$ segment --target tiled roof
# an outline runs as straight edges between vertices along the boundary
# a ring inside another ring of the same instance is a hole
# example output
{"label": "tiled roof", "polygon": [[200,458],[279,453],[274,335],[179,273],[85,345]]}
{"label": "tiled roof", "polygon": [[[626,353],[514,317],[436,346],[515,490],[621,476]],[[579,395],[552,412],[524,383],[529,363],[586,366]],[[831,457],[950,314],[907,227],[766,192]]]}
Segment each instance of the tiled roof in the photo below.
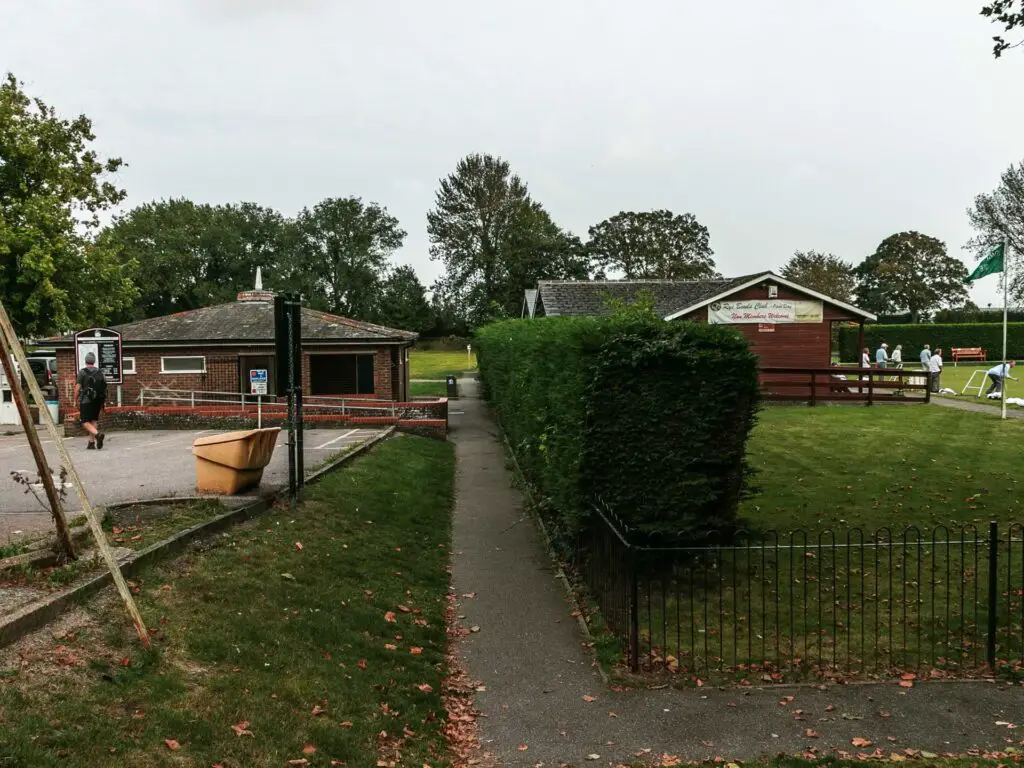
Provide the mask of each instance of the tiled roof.
{"label": "tiled roof", "polygon": [[538,286],[544,313],[549,316],[586,316],[607,314],[609,301],[616,300],[633,303],[646,293],[653,298],[655,310],[659,316],[663,317],[718,295],[756,278],[758,274],[739,277],[689,281],[669,280],[570,281],[539,281]]}
{"label": "tiled roof", "polygon": [[[274,338],[273,302],[264,301],[236,301],[128,323],[112,327],[122,334],[122,340],[126,343],[152,342],[157,343],[184,342],[272,342]],[[340,342],[363,343],[405,341],[413,341],[419,336],[415,333],[349,319],[309,308],[302,307],[302,340],[309,342]],[[46,341],[72,343],[73,336],[65,336]]]}

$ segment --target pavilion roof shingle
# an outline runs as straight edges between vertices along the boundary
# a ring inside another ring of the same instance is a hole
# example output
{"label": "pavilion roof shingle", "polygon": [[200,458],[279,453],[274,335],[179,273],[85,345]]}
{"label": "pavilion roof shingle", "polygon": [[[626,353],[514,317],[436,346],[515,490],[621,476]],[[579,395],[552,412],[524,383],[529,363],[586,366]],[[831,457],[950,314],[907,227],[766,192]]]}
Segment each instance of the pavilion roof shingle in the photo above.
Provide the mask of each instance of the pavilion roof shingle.
{"label": "pavilion roof shingle", "polygon": [[588,316],[609,314],[609,300],[618,300],[630,303],[637,301],[643,294],[653,297],[655,312],[662,317],[718,295],[756,278],[760,273],[738,277],[688,281],[672,280],[549,281],[538,281],[540,302],[547,316]]}
{"label": "pavilion roof shingle", "polygon": [[[274,320],[273,303],[265,301],[236,301],[113,326],[113,330],[120,331],[124,343],[213,342],[217,343],[232,342],[265,343],[274,341]],[[301,318],[303,342],[342,342],[361,343],[415,341],[419,334],[346,318],[303,306]],[[47,341],[69,343],[73,342],[73,336],[64,336]]]}

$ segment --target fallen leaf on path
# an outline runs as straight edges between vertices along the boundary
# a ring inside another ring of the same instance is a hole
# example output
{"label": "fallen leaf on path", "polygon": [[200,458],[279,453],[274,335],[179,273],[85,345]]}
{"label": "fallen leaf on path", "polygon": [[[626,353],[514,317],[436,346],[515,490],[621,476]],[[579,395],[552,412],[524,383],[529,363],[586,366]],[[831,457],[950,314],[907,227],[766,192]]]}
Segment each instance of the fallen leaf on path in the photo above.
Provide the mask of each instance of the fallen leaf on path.
{"label": "fallen leaf on path", "polygon": [[479,625],[475,625],[471,627],[470,628],[470,632],[475,633],[479,632],[481,629]]}
{"label": "fallen leaf on path", "polygon": [[617,718],[618,717],[617,713],[613,711],[609,711],[608,714],[609,717]]}
{"label": "fallen leaf on path", "polygon": [[914,682],[911,680],[899,680],[899,686],[905,688],[911,688],[914,686]]}
{"label": "fallen leaf on path", "polygon": [[524,743],[520,743],[518,746],[518,750],[521,751],[527,751],[528,749],[528,745]]}
{"label": "fallen leaf on path", "polygon": [[873,742],[867,739],[860,737],[856,737],[851,740],[851,744],[856,747],[861,748],[865,748],[873,746]]}
{"label": "fallen leaf on path", "polygon": [[597,700],[597,697],[592,696],[588,694],[582,697],[585,702],[589,703]]}
{"label": "fallen leaf on path", "polygon": [[164,741],[167,748],[172,751],[176,751],[180,749],[180,744],[177,740],[171,739],[165,739]]}
{"label": "fallen leaf on path", "polygon": [[586,756],[586,759],[591,761],[600,759],[600,755],[596,753],[591,753]]}
{"label": "fallen leaf on path", "polygon": [[830,712],[834,711],[834,707],[832,704],[828,704],[825,708],[825,712]]}
{"label": "fallen leaf on path", "polygon": [[805,730],[804,735],[807,738],[820,738],[820,733],[813,729],[809,728]]}

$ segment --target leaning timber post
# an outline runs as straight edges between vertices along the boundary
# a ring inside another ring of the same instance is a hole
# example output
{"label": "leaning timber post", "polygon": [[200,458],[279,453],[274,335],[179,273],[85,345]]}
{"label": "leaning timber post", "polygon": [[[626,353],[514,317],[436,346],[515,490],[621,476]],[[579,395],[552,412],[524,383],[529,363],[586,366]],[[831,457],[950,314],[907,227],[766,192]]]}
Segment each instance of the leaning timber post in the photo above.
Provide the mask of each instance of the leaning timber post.
{"label": "leaning timber post", "polygon": [[[96,544],[110,572],[116,587],[126,607],[143,647],[147,649],[151,648],[151,641],[147,630],[115,557],[108,543],[100,521],[88,497],[76,468],[59,434],[48,409],[43,409],[41,413],[44,424],[68,473],[68,477],[75,489]],[[4,307],[0,301],[0,337],[5,337],[7,347],[13,351],[16,361],[23,370],[30,370],[26,357]],[[40,402],[45,402],[34,376],[28,376],[27,380],[32,394]]]}
{"label": "leaning timber post", "polygon": [[[67,524],[50,469],[37,432],[33,425],[27,400],[18,375],[12,361],[12,353],[2,334],[0,334],[0,353],[4,372],[9,383],[11,391],[35,461],[39,476],[45,490],[55,524],[60,555],[67,561],[74,561],[76,557]],[[32,376],[30,368],[27,373]]]}

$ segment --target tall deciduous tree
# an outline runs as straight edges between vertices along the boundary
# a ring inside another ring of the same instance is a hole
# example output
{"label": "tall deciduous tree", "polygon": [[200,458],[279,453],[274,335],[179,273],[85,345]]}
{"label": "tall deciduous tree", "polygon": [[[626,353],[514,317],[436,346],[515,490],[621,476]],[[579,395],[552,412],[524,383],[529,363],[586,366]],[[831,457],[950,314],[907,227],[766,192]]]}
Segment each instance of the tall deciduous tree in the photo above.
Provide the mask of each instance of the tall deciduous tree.
{"label": "tall deciduous tree", "polygon": [[852,266],[837,256],[814,251],[797,252],[780,270],[781,276],[843,302],[848,302],[852,299],[855,283]]}
{"label": "tall deciduous tree", "polygon": [[1024,272],[1021,268],[1024,263],[1024,160],[1003,172],[999,185],[993,192],[979,195],[975,198],[973,206],[967,210],[969,221],[977,234],[965,246],[979,259],[987,255],[994,243],[1005,242],[1009,249],[1009,259],[1011,264],[1009,292],[1018,301],[1024,299]]}
{"label": "tall deciduous tree", "polygon": [[912,322],[919,322],[923,315],[941,307],[961,306],[969,299],[965,283],[968,272],[962,261],[948,255],[944,243],[938,239],[913,231],[895,234],[885,239],[874,253],[853,270],[858,282],[856,291],[859,304],[873,312],[892,314],[909,311]]}
{"label": "tall deciduous tree", "polygon": [[287,221],[278,212],[251,203],[211,206],[180,198],[143,204],[117,218],[100,236],[100,241],[118,252],[122,260],[139,265],[134,279],[140,293],[139,300],[118,318],[124,320],[156,316],[233,300],[238,291],[252,287],[256,268],[261,267],[268,287],[283,287],[283,274],[294,251]]}
{"label": "tall deciduous tree", "polygon": [[435,323],[430,305],[426,300],[425,289],[412,266],[403,265],[392,270],[382,284],[376,322],[394,328],[422,333],[429,331]]}
{"label": "tall deciduous tree", "polygon": [[692,280],[715,277],[716,271],[708,230],[691,214],[675,214],[666,209],[646,212],[622,212],[590,228],[588,248],[596,263],[602,267],[620,272],[628,279],[659,279]]}
{"label": "tall deciduous tree", "polygon": [[365,203],[356,197],[326,199],[311,209],[303,209],[296,219],[301,257],[297,262],[297,269],[290,278],[293,284],[301,288],[312,304],[354,319],[372,320],[377,310],[391,255],[403,244],[406,234],[395,217],[377,203]]}
{"label": "tall deciduous tree", "polygon": [[[1011,32],[1016,29],[1024,29],[1024,0],[994,0],[982,8],[981,13],[992,21],[1001,25],[1006,32]],[[1007,41],[1001,34],[993,37],[994,44],[993,53],[996,58],[1000,57],[1005,50],[1021,45],[1021,42],[1012,43]]]}
{"label": "tall deciduous tree", "polygon": [[98,213],[124,199],[124,192],[103,177],[117,171],[123,164],[120,159],[101,160],[89,145],[94,139],[91,122],[84,115],[70,121],[59,118],[55,110],[41,100],[30,98],[11,73],[0,84],[0,295],[19,335],[36,336],[104,323],[113,314],[133,301],[135,293],[131,280],[133,264],[120,264],[110,250],[92,236],[99,225]]}
{"label": "tall deciduous tree", "polygon": [[433,208],[427,216],[431,258],[443,262],[446,274],[435,286],[435,294],[445,296],[445,306],[460,313],[473,326],[498,317],[515,315],[521,306],[523,290],[541,279],[586,277],[589,271],[587,257],[572,236],[560,230],[540,204],[531,199],[525,183],[512,172],[507,161],[487,154],[472,154],[460,160],[454,173],[441,180]]}

